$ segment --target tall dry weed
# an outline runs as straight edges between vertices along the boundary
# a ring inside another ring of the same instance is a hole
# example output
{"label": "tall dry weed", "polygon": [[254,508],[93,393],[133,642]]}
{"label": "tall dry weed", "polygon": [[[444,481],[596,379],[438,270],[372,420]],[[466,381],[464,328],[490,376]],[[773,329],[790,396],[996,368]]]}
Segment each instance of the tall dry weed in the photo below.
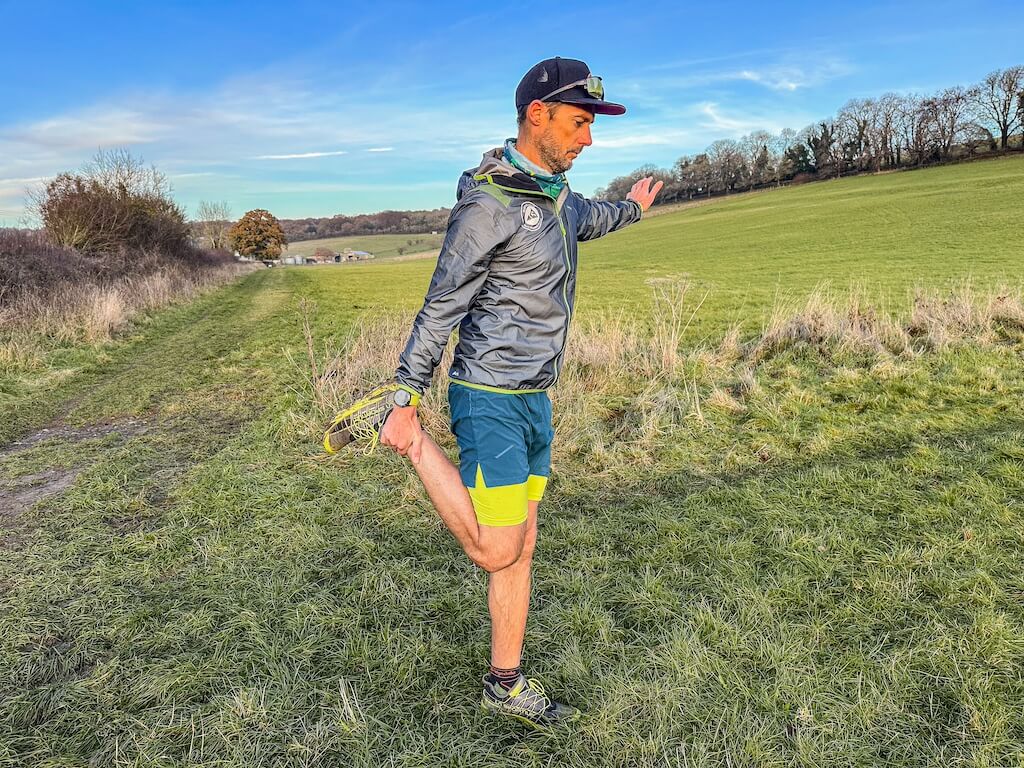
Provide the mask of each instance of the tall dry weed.
{"label": "tall dry weed", "polygon": [[755,361],[774,356],[796,345],[803,344],[834,352],[850,351],[900,355],[911,353],[910,338],[895,318],[869,305],[861,291],[854,289],[844,296],[833,293],[825,286],[820,286],[811,293],[802,306],[795,307],[783,301],[777,301],[759,337],[748,343],[745,357]]}
{"label": "tall dry weed", "polygon": [[980,294],[969,281],[960,286],[943,294],[918,290],[913,296],[912,307],[906,330],[923,349],[940,350],[956,342],[967,340],[990,343],[1003,336],[1024,330],[1024,304],[1019,293],[1007,288]]}
{"label": "tall dry weed", "polygon": [[[339,340],[329,339],[318,342],[313,332],[317,307],[314,302],[302,300],[299,308],[303,325],[306,359],[302,365],[293,359],[292,364],[308,372],[309,377],[307,383],[313,407],[312,412],[301,418],[302,430],[317,432],[337,413],[368,390],[386,381],[393,379],[399,356],[408,338],[414,317],[412,312],[366,315],[354,323],[347,334]],[[420,421],[436,439],[447,430],[447,416],[446,377],[436,376],[419,410]],[[452,338],[446,348],[439,366],[444,372],[449,369],[456,340]]]}
{"label": "tall dry weed", "polygon": [[8,358],[26,356],[12,347],[16,344],[23,348],[29,342],[39,347],[45,339],[74,343],[80,342],[95,343],[107,341],[125,328],[132,318],[143,312],[155,310],[179,301],[187,301],[208,290],[231,281],[253,268],[247,265],[231,264],[201,269],[170,268],[139,276],[124,278],[108,284],[89,282],[63,282],[49,291],[23,293],[0,308],[0,349],[10,347],[7,352],[0,353]]}
{"label": "tall dry weed", "polygon": [[[889,313],[871,305],[860,290],[841,295],[819,287],[800,305],[777,302],[761,332],[745,340],[738,326],[731,328],[717,344],[688,343],[687,332],[707,296],[694,298],[686,280],[653,282],[651,317],[599,313],[576,322],[570,332],[558,384],[550,389],[558,438],[554,447],[554,463],[577,462],[596,472],[627,462],[638,466],[655,460],[659,447],[670,446],[680,429],[706,429],[713,413],[729,415],[744,413],[748,399],[765,397],[758,370],[776,355],[801,345],[832,356],[850,352],[869,355],[871,370],[938,348],[954,339],[987,343],[998,336],[998,329],[1024,331],[1024,309],[1020,291],[1003,290],[985,295],[959,290],[946,295],[918,293],[904,325]],[[304,306],[307,360],[302,367],[308,372],[314,408],[305,426],[315,430],[363,391],[392,378],[413,321],[412,313],[364,316],[341,342],[318,346],[313,335],[312,307]],[[435,440],[450,441],[445,391],[448,381],[443,374],[435,377],[420,418]],[[451,339],[439,367],[447,372],[455,342]]]}

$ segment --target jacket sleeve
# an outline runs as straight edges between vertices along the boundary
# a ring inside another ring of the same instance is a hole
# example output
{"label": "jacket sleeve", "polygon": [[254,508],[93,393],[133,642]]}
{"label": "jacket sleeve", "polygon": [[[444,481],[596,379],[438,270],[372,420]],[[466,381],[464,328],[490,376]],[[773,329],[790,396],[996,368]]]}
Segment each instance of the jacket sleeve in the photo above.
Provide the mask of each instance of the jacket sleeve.
{"label": "jacket sleeve", "polygon": [[572,192],[573,203],[578,212],[577,239],[583,241],[599,238],[640,220],[643,212],[639,203],[629,200],[615,202],[593,201],[585,198],[579,193]]}
{"label": "jacket sleeve", "polygon": [[410,336],[400,357],[395,379],[404,388],[422,395],[428,388],[450,334],[466,314],[487,278],[494,249],[510,235],[502,236],[500,213],[492,197],[468,194],[456,205],[451,214],[446,234],[423,306],[415,318]]}

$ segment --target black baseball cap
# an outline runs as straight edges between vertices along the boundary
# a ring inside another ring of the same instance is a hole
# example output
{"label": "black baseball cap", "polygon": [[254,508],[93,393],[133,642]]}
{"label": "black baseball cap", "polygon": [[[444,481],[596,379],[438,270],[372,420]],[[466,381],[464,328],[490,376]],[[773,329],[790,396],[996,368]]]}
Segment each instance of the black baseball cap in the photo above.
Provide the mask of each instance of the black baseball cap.
{"label": "black baseball cap", "polygon": [[579,60],[555,57],[540,62],[532,67],[521,80],[516,91],[516,104],[517,110],[536,100],[547,102],[560,102],[580,105],[598,114],[623,115],[627,109],[622,105],[604,100],[604,92],[601,79],[592,75],[587,64]]}

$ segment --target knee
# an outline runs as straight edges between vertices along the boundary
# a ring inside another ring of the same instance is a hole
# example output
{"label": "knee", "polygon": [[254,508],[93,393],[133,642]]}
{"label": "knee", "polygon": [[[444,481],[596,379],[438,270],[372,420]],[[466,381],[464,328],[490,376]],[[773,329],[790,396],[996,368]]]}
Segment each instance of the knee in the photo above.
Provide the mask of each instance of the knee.
{"label": "knee", "polygon": [[497,548],[493,547],[478,553],[473,559],[476,564],[487,572],[492,573],[505,569],[519,561],[526,548],[526,542],[521,540],[513,546]]}

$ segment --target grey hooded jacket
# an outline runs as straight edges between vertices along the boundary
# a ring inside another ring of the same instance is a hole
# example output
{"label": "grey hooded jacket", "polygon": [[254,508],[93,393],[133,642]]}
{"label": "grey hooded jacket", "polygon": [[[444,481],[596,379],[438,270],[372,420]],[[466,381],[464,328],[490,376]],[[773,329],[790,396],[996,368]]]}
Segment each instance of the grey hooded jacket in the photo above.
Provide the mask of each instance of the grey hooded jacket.
{"label": "grey hooded jacket", "polygon": [[452,329],[459,325],[459,338],[448,377],[468,384],[513,391],[543,390],[558,379],[574,302],[578,241],[592,240],[640,220],[643,211],[638,202],[594,202],[564,187],[556,200],[544,192],[535,180],[504,160],[502,147],[486,152],[480,166],[461,175],[457,202],[450,215],[447,232],[426,297],[399,362],[396,382],[421,395],[428,388]]}

